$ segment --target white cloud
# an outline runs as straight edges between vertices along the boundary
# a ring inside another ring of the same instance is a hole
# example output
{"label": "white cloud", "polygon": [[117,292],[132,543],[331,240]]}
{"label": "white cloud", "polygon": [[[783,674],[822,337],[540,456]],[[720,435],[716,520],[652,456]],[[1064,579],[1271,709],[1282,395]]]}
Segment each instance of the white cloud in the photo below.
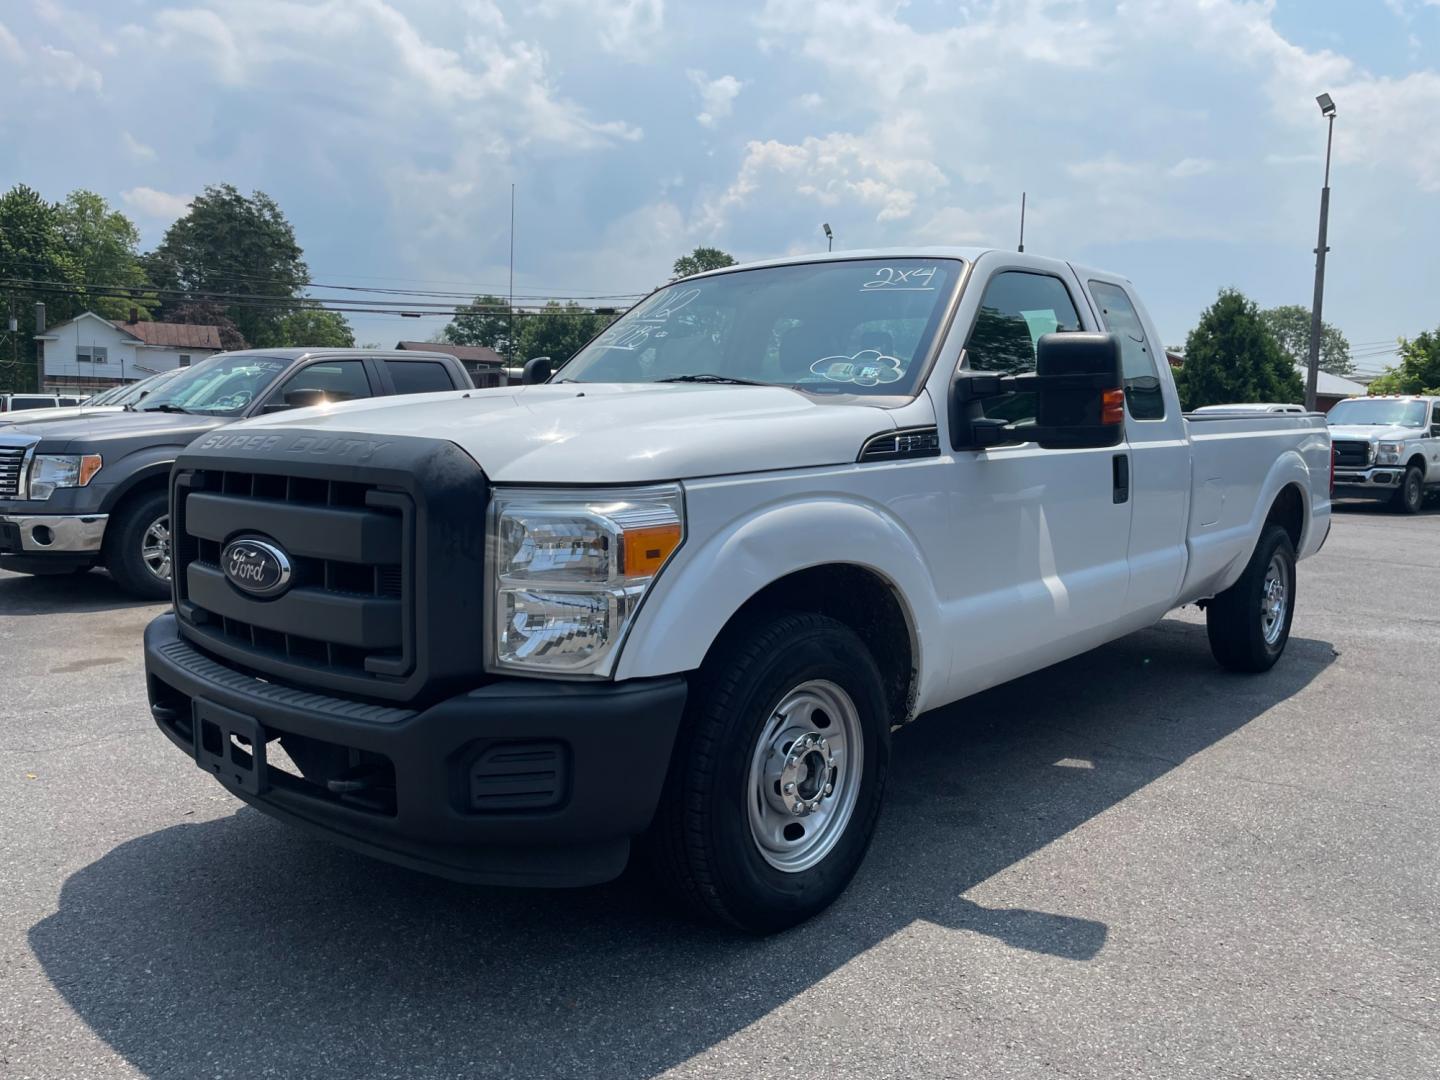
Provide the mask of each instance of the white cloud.
{"label": "white cloud", "polygon": [[537,6],[538,13],[553,18],[561,18],[570,21],[578,17],[589,22],[601,47],[608,52],[636,61],[651,59],[657,49],[664,24],[664,0],[542,0]]}
{"label": "white cloud", "polygon": [[140,186],[122,192],[121,198],[125,205],[133,211],[148,218],[170,221],[183,216],[187,211],[193,196],[169,193],[144,186]]}
{"label": "white cloud", "polygon": [[100,72],[86,64],[74,53],[48,45],[42,45],[39,50],[43,57],[39,66],[41,84],[50,87],[57,87],[73,93],[82,90],[98,93],[103,85]]}
{"label": "white cloud", "polygon": [[0,54],[15,63],[23,63],[24,55],[18,40],[12,32],[6,27],[4,23],[0,23]]}
{"label": "white cloud", "polygon": [[1217,164],[1212,160],[1206,158],[1192,157],[1185,157],[1173,164],[1166,172],[1169,177],[1177,179],[1192,178],[1214,172]]}
{"label": "white cloud", "polygon": [[809,92],[802,95],[798,100],[798,104],[803,108],[811,110],[817,109],[824,105],[825,101],[824,97],[820,94],[815,92]]}
{"label": "white cloud", "polygon": [[711,80],[703,71],[692,69],[685,74],[699,92],[702,111],[695,117],[702,126],[714,127],[718,121],[731,115],[734,102],[744,85],[739,79],[727,74]]}
{"label": "white cloud", "polygon": [[129,155],[138,160],[147,161],[156,159],[156,151],[150,146],[142,142],[128,131],[121,131],[121,141],[124,148]]}

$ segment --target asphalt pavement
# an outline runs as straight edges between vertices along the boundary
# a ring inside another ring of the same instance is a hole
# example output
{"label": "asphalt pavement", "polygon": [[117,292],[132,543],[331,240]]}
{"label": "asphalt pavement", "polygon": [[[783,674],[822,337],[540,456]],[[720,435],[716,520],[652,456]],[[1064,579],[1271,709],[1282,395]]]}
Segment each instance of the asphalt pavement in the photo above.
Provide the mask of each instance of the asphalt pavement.
{"label": "asphalt pavement", "polygon": [[1298,612],[1287,656],[1265,677],[1226,675],[1212,664],[1199,612],[1178,612],[1151,629],[924,718],[897,734],[888,803],[867,862],[841,902],[806,926],[767,940],[696,926],[634,876],[601,888],[543,892],[466,888],[372,862],[302,835],[243,807],[171,746],[148,719],[139,650],[142,625],[163,608],[126,602],[102,572],[63,578],[0,578],[0,1077],[753,1077],[1436,1078],[1440,1064],[1440,512],[1406,519],[1366,505],[1340,512],[1325,551],[1300,566]]}

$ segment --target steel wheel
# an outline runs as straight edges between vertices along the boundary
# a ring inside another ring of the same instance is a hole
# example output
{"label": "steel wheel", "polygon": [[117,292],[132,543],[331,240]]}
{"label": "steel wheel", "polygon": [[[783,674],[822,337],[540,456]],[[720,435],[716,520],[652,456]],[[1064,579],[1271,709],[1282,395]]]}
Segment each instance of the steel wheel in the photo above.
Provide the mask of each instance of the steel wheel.
{"label": "steel wheel", "polygon": [[863,770],[863,741],[859,711],[845,690],[829,680],[811,680],[790,690],[775,708],[755,744],[745,790],[751,836],[765,861],[778,870],[794,874],[809,869],[824,859],[843,835],[854,810]]}
{"label": "steel wheel", "polygon": [[1271,558],[1261,590],[1260,606],[1262,635],[1267,645],[1274,646],[1283,632],[1286,622],[1286,613],[1289,600],[1289,564],[1277,551]]}
{"label": "steel wheel", "polygon": [[166,582],[170,580],[171,566],[169,516],[166,514],[154,520],[146,529],[141,539],[141,558],[147,570],[159,580]]}

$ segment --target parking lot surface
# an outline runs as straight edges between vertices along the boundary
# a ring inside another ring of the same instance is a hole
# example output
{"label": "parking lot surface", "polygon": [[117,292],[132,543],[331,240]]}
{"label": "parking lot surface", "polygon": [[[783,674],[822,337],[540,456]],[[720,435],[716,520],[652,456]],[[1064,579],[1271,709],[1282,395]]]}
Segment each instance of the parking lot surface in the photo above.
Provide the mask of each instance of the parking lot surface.
{"label": "parking lot surface", "polygon": [[793,932],[762,941],[694,925],[634,876],[600,889],[544,892],[468,889],[338,851],[243,807],[175,750],[148,719],[140,658],[140,629],[161,607],[128,603],[102,573],[48,579],[0,575],[0,1077],[198,1076],[795,1077],[1437,1077],[1440,1059],[1440,512],[1407,519],[1364,505],[1340,512],[1325,551],[1300,567],[1298,612],[1286,658],[1266,677],[1226,675],[1211,662],[1201,615],[1190,608],[1139,634],[926,717],[897,735],[887,807],[869,857],[848,893],[827,913]]}

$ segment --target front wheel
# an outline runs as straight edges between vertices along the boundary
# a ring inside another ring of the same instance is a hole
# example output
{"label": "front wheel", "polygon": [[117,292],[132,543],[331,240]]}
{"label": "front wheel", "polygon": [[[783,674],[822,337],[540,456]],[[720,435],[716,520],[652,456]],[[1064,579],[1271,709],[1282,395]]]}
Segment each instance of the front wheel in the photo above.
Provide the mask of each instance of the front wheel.
{"label": "front wheel", "polygon": [[131,502],[111,521],[106,533],[104,549],[104,565],[124,591],[142,599],[163,600],[170,598],[171,559],[168,499],[165,491],[156,491]]}
{"label": "front wheel", "polygon": [[1401,484],[1392,497],[1392,506],[1396,511],[1407,514],[1419,514],[1424,504],[1424,480],[1422,470],[1417,466],[1407,467]]}
{"label": "front wheel", "polygon": [[1288,533],[1280,526],[1270,525],[1265,528],[1246,568],[1237,582],[1211,600],[1207,608],[1207,632],[1213,655],[1222,666],[1232,671],[1257,673],[1269,670],[1283,653],[1290,633],[1296,592],[1295,553]]}
{"label": "front wheel", "polygon": [[729,630],[692,683],[687,712],[648,845],[653,867],[665,884],[700,914],[757,933],[774,932],[799,923],[825,908],[842,892],[861,863],[876,825],[888,765],[890,716],[880,672],[864,643],[846,625],[820,615],[784,613],[745,622]]}

